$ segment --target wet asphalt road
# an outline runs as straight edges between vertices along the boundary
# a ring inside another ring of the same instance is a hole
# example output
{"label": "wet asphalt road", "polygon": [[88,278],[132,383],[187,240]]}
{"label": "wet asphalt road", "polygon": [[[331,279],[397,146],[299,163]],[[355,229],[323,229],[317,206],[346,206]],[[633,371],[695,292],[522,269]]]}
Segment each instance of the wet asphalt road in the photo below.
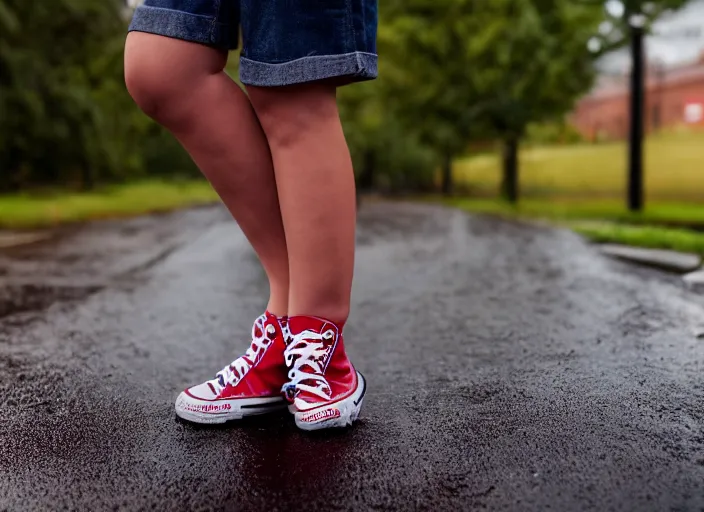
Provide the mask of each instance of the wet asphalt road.
{"label": "wet asphalt road", "polygon": [[180,389],[210,377],[245,348],[251,321],[265,306],[266,282],[240,231],[218,207],[124,221],[104,222],[60,232],[55,241],[0,253],[0,510],[476,510],[704,510],[704,299],[685,291],[675,278],[606,259],[570,232],[477,217],[438,207],[380,203],[366,206],[361,212],[354,310],[347,332],[349,354],[370,383],[361,422],[350,432],[313,435],[298,432],[287,415],[220,428],[199,428],[176,421],[172,402]]}

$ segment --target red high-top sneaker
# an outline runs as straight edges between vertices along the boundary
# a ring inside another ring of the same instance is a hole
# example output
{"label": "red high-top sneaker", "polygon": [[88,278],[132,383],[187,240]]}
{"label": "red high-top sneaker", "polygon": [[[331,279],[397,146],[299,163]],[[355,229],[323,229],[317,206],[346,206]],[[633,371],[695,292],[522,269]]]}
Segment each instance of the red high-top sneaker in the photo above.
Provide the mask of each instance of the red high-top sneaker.
{"label": "red high-top sneaker", "polygon": [[282,330],[277,317],[267,312],[255,321],[252,332],[252,343],[245,355],[237,359],[217,374],[216,378],[186,390],[178,396],[175,407],[177,415],[186,420],[198,423],[214,424],[275,411],[286,407],[287,403],[281,392],[282,386],[287,379],[283,354],[285,346]]}
{"label": "red high-top sneaker", "polygon": [[290,339],[284,353],[286,364],[289,369],[289,381],[283,389],[292,404],[289,408],[295,417],[296,425],[303,430],[313,430],[351,425],[358,418],[366,388],[365,378],[353,368],[345,353],[343,338],[338,327],[332,322],[313,317],[299,316],[288,318],[288,328]]}

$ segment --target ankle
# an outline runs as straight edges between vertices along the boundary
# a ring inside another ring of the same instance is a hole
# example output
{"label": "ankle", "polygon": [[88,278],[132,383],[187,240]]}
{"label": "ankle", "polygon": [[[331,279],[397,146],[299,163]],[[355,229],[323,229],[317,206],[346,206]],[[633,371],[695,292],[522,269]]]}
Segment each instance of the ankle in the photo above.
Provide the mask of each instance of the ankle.
{"label": "ankle", "polygon": [[343,326],[346,322],[350,312],[349,295],[349,291],[337,289],[327,289],[322,287],[318,287],[315,293],[308,293],[301,297],[302,294],[294,294],[288,303],[288,317],[301,316],[307,316],[327,320],[339,326]]}
{"label": "ankle", "polygon": [[270,297],[267,306],[267,311],[278,317],[284,317],[288,315],[288,287],[280,287],[270,281]]}

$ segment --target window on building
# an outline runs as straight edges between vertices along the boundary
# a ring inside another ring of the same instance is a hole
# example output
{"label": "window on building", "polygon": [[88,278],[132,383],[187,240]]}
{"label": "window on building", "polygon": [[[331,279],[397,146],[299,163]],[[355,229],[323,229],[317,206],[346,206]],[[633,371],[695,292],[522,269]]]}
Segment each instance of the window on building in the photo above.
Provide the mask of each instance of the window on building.
{"label": "window on building", "polygon": [[701,122],[704,118],[704,105],[701,103],[694,102],[686,104],[684,111],[684,119],[686,123],[692,124],[696,124]]}

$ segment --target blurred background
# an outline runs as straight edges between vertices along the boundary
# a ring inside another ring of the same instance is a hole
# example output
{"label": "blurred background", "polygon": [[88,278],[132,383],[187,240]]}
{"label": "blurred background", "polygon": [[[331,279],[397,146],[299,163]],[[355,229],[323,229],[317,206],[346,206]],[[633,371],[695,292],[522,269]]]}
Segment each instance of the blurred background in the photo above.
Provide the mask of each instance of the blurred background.
{"label": "blurred background", "polygon": [[[380,0],[380,80],[342,89],[340,104],[361,193],[378,193],[439,201],[475,212],[542,218],[568,226],[593,239],[704,252],[704,46],[704,0],[490,0]],[[215,201],[216,197],[177,142],[138,110],[124,88],[122,56],[126,28],[138,0],[0,0],[0,226],[9,229],[35,228],[76,221],[149,212]],[[633,111],[645,137],[642,166],[633,164],[634,136]],[[642,204],[635,206],[626,199],[635,180],[642,179]],[[227,70],[237,78],[237,57],[233,55]],[[633,81],[633,63],[640,60],[642,68]],[[638,81],[644,94],[631,102]],[[633,42],[643,33],[642,48]]]}

